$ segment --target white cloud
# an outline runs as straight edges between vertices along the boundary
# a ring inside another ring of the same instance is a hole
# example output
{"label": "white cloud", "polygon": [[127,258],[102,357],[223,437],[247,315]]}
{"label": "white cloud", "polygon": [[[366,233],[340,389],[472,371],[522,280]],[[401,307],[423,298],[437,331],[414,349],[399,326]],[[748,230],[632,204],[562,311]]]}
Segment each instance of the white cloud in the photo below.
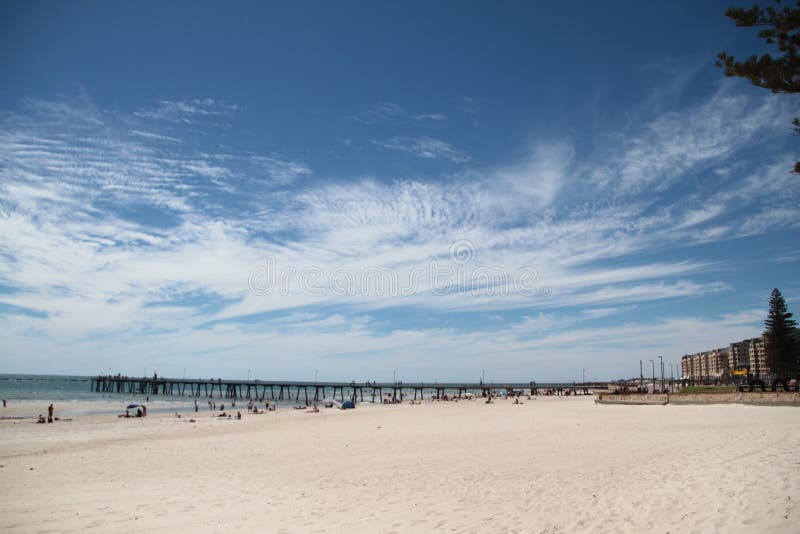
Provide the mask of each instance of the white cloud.
{"label": "white cloud", "polygon": [[302,162],[287,160],[277,156],[255,156],[251,159],[254,163],[264,169],[269,176],[281,184],[288,184],[303,176],[310,176],[312,172],[308,165]]}
{"label": "white cloud", "polygon": [[646,122],[642,130],[612,138],[609,146],[602,149],[610,154],[592,174],[601,187],[614,187],[619,194],[641,193],[646,190],[657,191],[670,187],[677,179],[701,167],[708,167],[713,172],[724,168],[726,159],[746,149],[758,135],[773,132],[790,115],[786,101],[773,96],[759,99],[729,93],[725,88],[697,106],[664,113]]}
{"label": "white cloud", "polygon": [[162,140],[177,142],[180,142],[180,139],[173,137],[154,133],[131,129],[130,132],[133,135],[149,139]]}
{"label": "white cloud", "polygon": [[520,211],[528,212],[531,207],[541,208],[552,203],[570,178],[568,173],[574,157],[574,149],[568,142],[558,144],[541,144],[534,146],[521,162],[495,171],[489,178],[493,201],[514,216],[518,216]]}
{"label": "white cloud", "polygon": [[[694,351],[749,335],[758,328],[753,314],[712,319],[682,316],[604,328],[586,327],[646,303],[691,299],[736,289],[718,279],[715,263],[684,260],[683,245],[798,226],[800,217],[792,196],[776,194],[790,184],[780,163],[755,170],[725,163],[742,144],[737,136],[716,132],[688,116],[697,112],[727,128],[726,112],[743,122],[746,139],[756,139],[777,115],[771,99],[753,108],[723,94],[691,111],[658,117],[637,138],[626,137],[618,149],[598,159],[592,182],[586,182],[585,163],[571,141],[535,142],[514,160],[485,169],[448,143],[427,137],[395,137],[381,146],[424,158],[474,164],[460,175],[441,180],[359,178],[335,180],[317,176],[306,163],[277,154],[196,151],[181,124],[168,126],[169,137],[153,125],[165,120],[229,117],[237,107],[207,99],[164,103],[152,112],[139,112],[137,129],[111,115],[73,103],[35,101],[25,113],[3,115],[0,141],[0,283],[16,290],[1,297],[3,303],[47,314],[47,318],[5,313],[0,341],[8,368],[24,369],[20,354],[47,354],[65,346],[64,362],[89,371],[107,367],[103,355],[113,352],[120,363],[136,354],[196,363],[213,373],[221,357],[231,362],[264,361],[263,369],[291,378],[342,355],[338,373],[374,378],[390,365],[406,365],[429,377],[447,375],[442,354],[461,354],[466,374],[492,362],[499,369],[530,369],[533,378],[554,361],[584,357],[623,372],[622,362],[646,350]],[[549,295],[434,294],[430,280],[421,280],[417,293],[405,298],[375,295],[311,297],[295,289],[285,295],[257,296],[248,290],[248,276],[269,257],[294,270],[387,267],[407,281],[414,268],[434,261],[451,269],[460,266],[449,256],[452,242],[467,239],[474,247],[474,260],[464,267],[468,277],[479,267],[499,267],[512,274],[522,267],[537,269],[536,287],[549,289]],[[673,183],[707,163],[713,192],[662,197],[649,185]],[[400,327],[374,317],[390,308],[400,315],[434,317],[435,328]],[[442,320],[452,312],[475,313],[490,320],[470,330]],[[399,106],[386,104],[372,111],[371,120],[384,120],[404,113]],[[665,251],[678,250],[669,260],[652,259]],[[263,346],[287,358],[263,357]],[[196,356],[201,348],[213,357]]]}
{"label": "white cloud", "polygon": [[147,110],[140,110],[133,113],[137,117],[183,123],[191,123],[202,118],[213,118],[232,117],[237,111],[239,106],[210,98],[182,100],[160,100],[156,108]]}
{"label": "white cloud", "polygon": [[423,159],[445,159],[455,163],[463,163],[468,162],[471,158],[467,153],[457,149],[444,141],[424,136],[415,138],[411,137],[395,137],[385,142],[373,141],[376,145],[386,148],[406,152]]}
{"label": "white cloud", "polygon": [[426,114],[418,114],[414,116],[415,120],[422,121],[433,121],[438,122],[447,120],[447,115],[440,113],[430,113]]}
{"label": "white cloud", "polygon": [[397,117],[405,113],[405,110],[399,105],[389,102],[384,102],[367,108],[351,118],[366,124],[374,124],[374,123]]}

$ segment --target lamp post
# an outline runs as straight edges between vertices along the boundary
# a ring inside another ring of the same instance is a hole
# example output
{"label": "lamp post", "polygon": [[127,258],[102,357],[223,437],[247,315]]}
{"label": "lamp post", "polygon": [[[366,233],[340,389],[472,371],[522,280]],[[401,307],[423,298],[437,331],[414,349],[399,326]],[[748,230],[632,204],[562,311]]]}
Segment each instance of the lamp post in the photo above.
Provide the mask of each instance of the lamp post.
{"label": "lamp post", "polygon": [[672,391],[673,373],[673,364],[671,363],[669,363],[670,373],[670,383],[669,381],[670,387],[669,389],[671,393]]}
{"label": "lamp post", "polygon": [[642,364],[643,364],[642,360],[640,358],[640,389],[643,385],[643,368]]}
{"label": "lamp post", "polygon": [[[670,369],[670,377],[672,374],[672,363],[668,363],[668,365]],[[670,385],[670,392],[671,390],[671,378],[669,383]]]}
{"label": "lamp post", "polygon": [[673,367],[671,364],[670,377],[670,391],[673,392],[674,390],[674,377],[676,373],[677,375],[677,364],[674,364],[674,373],[673,371]]}
{"label": "lamp post", "polygon": [[652,393],[655,393],[656,386],[655,385],[655,373],[654,360],[652,359],[648,360],[651,362],[652,366],[652,377],[653,389]]}
{"label": "lamp post", "polygon": [[661,391],[663,391],[664,387],[664,366],[663,359],[661,355],[658,356],[660,362],[661,380]]}

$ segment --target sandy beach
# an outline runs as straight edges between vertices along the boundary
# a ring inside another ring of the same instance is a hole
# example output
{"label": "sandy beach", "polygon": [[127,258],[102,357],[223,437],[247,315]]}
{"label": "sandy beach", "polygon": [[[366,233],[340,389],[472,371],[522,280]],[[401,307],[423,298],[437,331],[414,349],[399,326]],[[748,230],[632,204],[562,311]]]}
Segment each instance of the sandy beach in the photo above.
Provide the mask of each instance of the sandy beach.
{"label": "sandy beach", "polygon": [[7,532],[137,532],[158,527],[194,532],[447,532],[634,532],[756,532],[793,530],[800,519],[800,413],[796,408],[729,405],[699,406],[601,406],[586,398],[541,398],[516,405],[504,399],[488,406],[481,401],[426,402],[421,405],[360,406],[354,411],[325,410],[317,414],[292,409],[261,415],[244,414],[243,421],[215,419],[207,410],[177,418],[163,414],[135,420],[96,415],[42,425],[20,420],[0,420],[0,530]]}

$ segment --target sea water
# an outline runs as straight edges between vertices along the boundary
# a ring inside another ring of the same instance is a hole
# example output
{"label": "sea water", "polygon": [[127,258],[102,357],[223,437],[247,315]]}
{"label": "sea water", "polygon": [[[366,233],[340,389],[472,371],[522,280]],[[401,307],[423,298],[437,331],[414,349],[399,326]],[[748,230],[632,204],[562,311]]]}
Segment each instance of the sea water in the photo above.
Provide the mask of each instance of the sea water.
{"label": "sea water", "polygon": [[[189,412],[194,410],[194,399],[190,397],[180,397],[123,393],[99,393],[91,390],[91,376],[47,375],[0,374],[0,398],[7,401],[8,405],[21,404],[33,407],[42,406],[29,416],[45,413],[50,403],[55,405],[57,414],[66,415],[80,415],[110,413],[123,413],[129,404],[146,404],[148,411],[152,413]],[[197,399],[201,410],[205,404],[205,399]]]}
{"label": "sea water", "polygon": [[[6,400],[10,405],[19,404],[29,405],[37,409],[29,415],[33,417],[40,413],[46,413],[47,406],[52,402],[56,407],[56,412],[65,415],[78,415],[116,413],[124,413],[127,406],[134,404],[146,404],[149,413],[193,413],[196,400],[199,411],[206,412],[210,410],[208,402],[213,400],[218,411],[223,404],[227,410],[246,410],[248,399],[239,399],[232,404],[233,399],[221,397],[217,394],[212,398],[174,395],[161,395],[124,392],[120,393],[91,391],[92,376],[0,374],[0,398]],[[270,399],[268,390],[266,400],[280,408],[306,404],[305,390],[292,387],[284,390],[284,400]],[[313,391],[309,388],[309,403],[322,403],[322,399],[313,401]],[[345,398],[352,397],[352,389],[345,387],[343,393]],[[253,401],[260,410],[265,408],[264,401],[257,402]],[[364,394],[364,401],[371,401],[371,396]],[[278,394],[278,387],[273,393]],[[337,400],[341,399],[338,391]]]}
{"label": "sea water", "polygon": [[79,401],[96,401],[101,397],[90,390],[91,378],[86,376],[31,375],[0,374],[0,397],[7,400],[25,401],[69,402],[74,400]]}
{"label": "sea water", "polygon": [[[195,400],[200,411],[209,411],[209,400],[215,402],[218,410],[224,404],[227,410],[246,410],[248,399],[238,399],[234,407],[231,399],[217,396],[213,398],[188,396],[100,392],[91,391],[91,376],[0,374],[0,397],[11,403],[16,403],[37,406],[37,413],[45,412],[48,404],[55,403],[58,413],[76,415],[102,413],[123,413],[129,404],[146,404],[149,413],[169,413],[174,412],[189,413],[194,412]],[[279,408],[306,404],[305,389],[293,387],[284,391],[284,399],[280,401],[266,398],[271,404],[276,404]],[[342,392],[337,392],[337,400],[352,397],[352,388],[344,387]],[[413,390],[403,389],[403,400],[413,399]],[[321,403],[322,399],[313,401],[313,389],[309,387],[309,403]],[[368,403],[372,401],[372,394],[365,391],[363,397],[364,402]],[[260,409],[264,409],[264,400],[255,403]],[[481,395],[481,390],[470,391],[477,396]],[[388,391],[384,391],[384,398],[389,398]],[[381,402],[376,395],[375,403]],[[328,388],[328,397],[333,392]],[[277,395],[278,389],[273,392]]]}

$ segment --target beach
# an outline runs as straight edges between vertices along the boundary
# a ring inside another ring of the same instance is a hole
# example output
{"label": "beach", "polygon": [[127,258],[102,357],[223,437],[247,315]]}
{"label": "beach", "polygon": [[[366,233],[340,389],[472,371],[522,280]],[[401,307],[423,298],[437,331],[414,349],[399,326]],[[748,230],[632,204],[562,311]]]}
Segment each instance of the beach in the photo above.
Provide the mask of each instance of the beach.
{"label": "beach", "polygon": [[797,408],[730,405],[688,406],[600,406],[590,396],[526,399],[519,406],[506,399],[487,405],[482,400],[379,406],[360,405],[354,410],[323,409],[320,413],[288,409],[257,415],[243,413],[243,420],[215,418],[201,403],[201,412],[122,419],[112,415],[93,415],[37,425],[30,420],[0,420],[0,530],[7,532],[133,532],[164,527],[192,532],[447,532],[618,532],[622,531],[699,532],[756,532],[793,530],[800,519],[800,413]]}

